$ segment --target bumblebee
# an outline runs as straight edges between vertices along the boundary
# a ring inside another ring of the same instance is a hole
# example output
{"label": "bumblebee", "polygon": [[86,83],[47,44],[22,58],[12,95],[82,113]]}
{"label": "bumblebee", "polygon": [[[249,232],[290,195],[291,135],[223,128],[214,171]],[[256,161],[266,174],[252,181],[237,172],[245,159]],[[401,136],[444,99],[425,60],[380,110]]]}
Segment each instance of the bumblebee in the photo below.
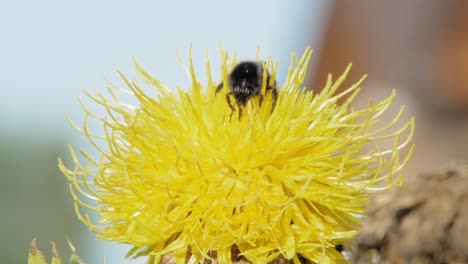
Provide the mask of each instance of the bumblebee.
{"label": "bumblebee", "polygon": [[[242,108],[245,107],[249,100],[255,96],[259,96],[259,105],[261,106],[264,96],[261,91],[263,83],[263,77],[264,71],[266,71],[266,92],[272,92],[272,104],[271,113],[274,111],[278,97],[278,89],[276,85],[276,80],[273,81],[273,85],[269,85],[271,77],[269,72],[264,69],[263,62],[248,61],[238,63],[229,75],[228,80],[228,86],[230,90],[226,96],[226,100],[229,106],[232,111],[230,117],[231,119],[235,108],[231,100],[231,96],[233,96],[238,107],[238,115],[240,120],[242,113]],[[216,94],[220,92],[224,84],[223,82],[216,88]]]}

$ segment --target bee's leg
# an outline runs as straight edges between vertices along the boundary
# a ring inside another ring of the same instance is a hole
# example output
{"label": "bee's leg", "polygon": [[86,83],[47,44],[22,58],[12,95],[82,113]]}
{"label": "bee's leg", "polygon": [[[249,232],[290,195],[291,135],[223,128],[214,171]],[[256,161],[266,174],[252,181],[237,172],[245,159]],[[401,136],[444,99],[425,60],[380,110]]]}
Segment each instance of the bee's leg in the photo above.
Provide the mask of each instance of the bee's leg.
{"label": "bee's leg", "polygon": [[222,82],[217,86],[215,94],[218,94],[221,90],[223,87],[223,82]]}
{"label": "bee's leg", "polygon": [[[271,89],[270,82],[271,77],[270,74],[267,74],[266,81],[266,90]],[[276,83],[275,83],[272,85],[276,85]]]}
{"label": "bee's leg", "polygon": [[234,106],[232,105],[230,95],[232,95],[232,92],[228,92],[230,93],[226,94],[226,100],[231,110],[230,118],[230,122],[231,121],[233,113],[235,110]]}
{"label": "bee's leg", "polygon": [[271,114],[274,110],[278,99],[278,90],[276,86],[272,88],[270,88],[272,91],[272,101]]}
{"label": "bee's leg", "polygon": [[242,107],[239,103],[238,106],[238,110],[239,110],[238,114],[238,118],[240,121],[242,114]]}
{"label": "bee's leg", "polygon": [[261,107],[264,97],[263,94],[260,93],[258,94],[259,98],[259,107]]}

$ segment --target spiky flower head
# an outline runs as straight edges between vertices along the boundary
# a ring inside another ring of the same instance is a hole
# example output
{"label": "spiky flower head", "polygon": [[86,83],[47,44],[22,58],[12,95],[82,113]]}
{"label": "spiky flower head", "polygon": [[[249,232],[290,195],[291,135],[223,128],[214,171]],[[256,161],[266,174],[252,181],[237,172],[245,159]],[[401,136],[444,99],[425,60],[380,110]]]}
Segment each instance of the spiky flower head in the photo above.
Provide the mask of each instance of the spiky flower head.
{"label": "spiky flower head", "polygon": [[[272,95],[262,86],[263,102],[259,107],[258,97],[252,98],[243,110],[241,118],[230,118],[231,109],[226,99],[230,87],[225,87],[217,94],[216,87],[222,80],[226,85],[229,72],[237,63],[236,59],[230,61],[226,52],[221,52],[221,81],[212,81],[209,62],[207,61],[207,84],[198,82],[191,60],[188,72],[193,84],[186,90],[171,90],[136,64],[139,79],[131,81],[122,76],[128,89],[109,85],[110,98],[99,93],[88,96],[105,109],[108,116],[100,117],[84,108],[87,113],[83,128],[75,127],[85,134],[101,155],[95,158],[81,150],[81,158],[70,148],[75,166],[68,168],[60,161],[59,166],[71,183],[70,190],[75,200],[78,217],[94,231],[99,238],[134,245],[129,256],[149,256],[148,263],[158,263],[162,256],[171,254],[178,263],[195,263],[215,256],[221,264],[231,262],[233,249],[253,263],[266,263],[280,257],[299,263],[299,258],[306,258],[315,263],[339,263],[344,261],[343,257],[334,247],[353,238],[359,226],[359,215],[365,213],[366,202],[373,191],[401,182],[401,169],[409,155],[399,162],[399,150],[409,143],[413,129],[413,119],[400,128],[391,130],[403,112],[403,108],[391,123],[375,129],[379,117],[392,103],[395,93],[383,101],[360,110],[354,110],[349,106],[359,92],[362,79],[351,87],[337,91],[348,73],[349,67],[336,81],[329,76],[325,87],[319,94],[302,87],[311,53],[308,48],[300,59],[293,54],[286,80],[278,90],[278,100],[272,113]],[[104,125],[104,136],[97,136],[88,132],[87,117],[95,118]],[[124,104],[116,95],[121,92],[128,93],[138,99],[139,105],[135,107]],[[80,211],[80,207],[88,207],[99,212],[99,226]],[[378,149],[375,141],[394,138],[393,147],[387,150]],[[274,79],[276,67],[268,61],[265,65]],[[87,202],[88,198],[96,201],[97,205]],[[102,140],[107,147],[103,147],[96,140]],[[157,93],[147,92],[148,86]],[[401,134],[409,136],[400,141]]]}

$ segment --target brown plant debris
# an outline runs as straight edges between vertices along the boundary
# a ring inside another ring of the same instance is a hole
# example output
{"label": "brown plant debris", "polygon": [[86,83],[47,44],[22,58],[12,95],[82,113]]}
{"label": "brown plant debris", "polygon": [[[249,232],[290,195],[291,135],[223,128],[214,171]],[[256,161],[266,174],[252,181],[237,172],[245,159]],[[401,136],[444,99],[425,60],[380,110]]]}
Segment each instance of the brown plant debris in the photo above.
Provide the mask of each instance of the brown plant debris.
{"label": "brown plant debris", "polygon": [[[426,263],[444,264],[449,263],[468,263],[468,174],[466,170],[460,169],[449,169],[442,173],[432,173],[416,177],[405,186],[401,188],[395,188],[378,194],[370,201],[368,217],[364,220],[362,227],[353,244],[354,258],[354,263],[368,263],[372,262],[381,263],[421,264]],[[372,251],[376,251],[378,256],[371,260]]]}
{"label": "brown plant debris", "polygon": [[[252,264],[246,258],[240,255],[239,249],[235,246],[231,247],[232,260],[232,264]],[[294,261],[288,259],[283,256],[280,256],[267,264],[294,264]],[[168,254],[163,256],[159,264],[174,264],[176,263],[175,259],[172,254]],[[222,264],[216,258],[216,252],[210,252],[208,255],[213,259],[211,260],[207,259],[202,262],[202,264]],[[312,262],[306,259],[299,254],[297,257],[301,264],[312,264]],[[189,261],[190,255],[187,255],[186,260],[187,264]]]}

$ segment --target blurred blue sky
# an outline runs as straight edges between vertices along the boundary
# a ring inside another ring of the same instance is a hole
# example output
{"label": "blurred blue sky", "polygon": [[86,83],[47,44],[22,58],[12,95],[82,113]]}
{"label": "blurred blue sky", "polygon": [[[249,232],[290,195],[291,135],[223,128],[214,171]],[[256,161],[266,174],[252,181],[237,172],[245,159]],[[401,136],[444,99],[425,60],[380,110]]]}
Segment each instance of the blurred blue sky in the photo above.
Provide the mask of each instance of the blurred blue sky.
{"label": "blurred blue sky", "polygon": [[[104,92],[106,84],[104,80],[120,81],[115,69],[120,69],[130,78],[135,76],[131,58],[135,57],[148,71],[171,87],[179,86],[186,87],[190,82],[176,59],[176,50],[180,52],[182,59],[187,60],[190,43],[193,48],[193,57],[200,76],[204,76],[205,51],[210,52],[214,77],[218,79],[218,43],[231,52],[237,49],[239,59],[250,59],[255,57],[257,46],[261,47],[261,55],[279,59],[278,81],[282,84],[292,51],[302,53],[307,45],[318,45],[319,30],[326,17],[328,7],[325,0],[267,1],[131,1],[62,1],[57,0],[21,1],[1,1],[0,6],[0,89],[2,100],[0,111],[1,133],[7,134],[36,136],[38,141],[44,136],[70,135],[70,142],[76,144],[78,136],[69,126],[65,118],[66,113],[79,123],[83,115],[76,98],[83,95],[82,90],[97,89]],[[106,263],[124,263],[120,261],[126,252],[115,248],[116,254],[112,255],[109,244],[100,244],[104,251],[96,252],[96,258],[88,263],[100,263],[106,254]]]}
{"label": "blurred blue sky", "polygon": [[[213,61],[213,69],[217,64],[219,42],[230,51],[237,49],[240,58],[251,58],[255,56],[257,46],[261,46],[261,54],[271,56],[280,60],[280,69],[287,69],[291,52],[302,52],[318,31],[325,12],[324,1],[279,1],[132,1],[61,1],[57,0],[25,1],[4,1],[0,6],[0,86],[2,97],[7,99],[0,104],[0,117],[2,121],[11,124],[10,128],[38,124],[38,129],[49,129],[47,125],[64,126],[64,113],[74,116],[76,111],[81,112],[76,100],[82,89],[105,89],[105,79],[120,80],[114,70],[119,69],[130,76],[134,73],[131,58],[134,57],[152,73],[172,87],[176,85],[186,86],[189,82],[176,59],[176,49],[183,58],[187,58],[190,42],[193,47],[193,55],[200,74],[204,73],[205,50],[209,50]],[[281,73],[278,77],[281,84]]]}

